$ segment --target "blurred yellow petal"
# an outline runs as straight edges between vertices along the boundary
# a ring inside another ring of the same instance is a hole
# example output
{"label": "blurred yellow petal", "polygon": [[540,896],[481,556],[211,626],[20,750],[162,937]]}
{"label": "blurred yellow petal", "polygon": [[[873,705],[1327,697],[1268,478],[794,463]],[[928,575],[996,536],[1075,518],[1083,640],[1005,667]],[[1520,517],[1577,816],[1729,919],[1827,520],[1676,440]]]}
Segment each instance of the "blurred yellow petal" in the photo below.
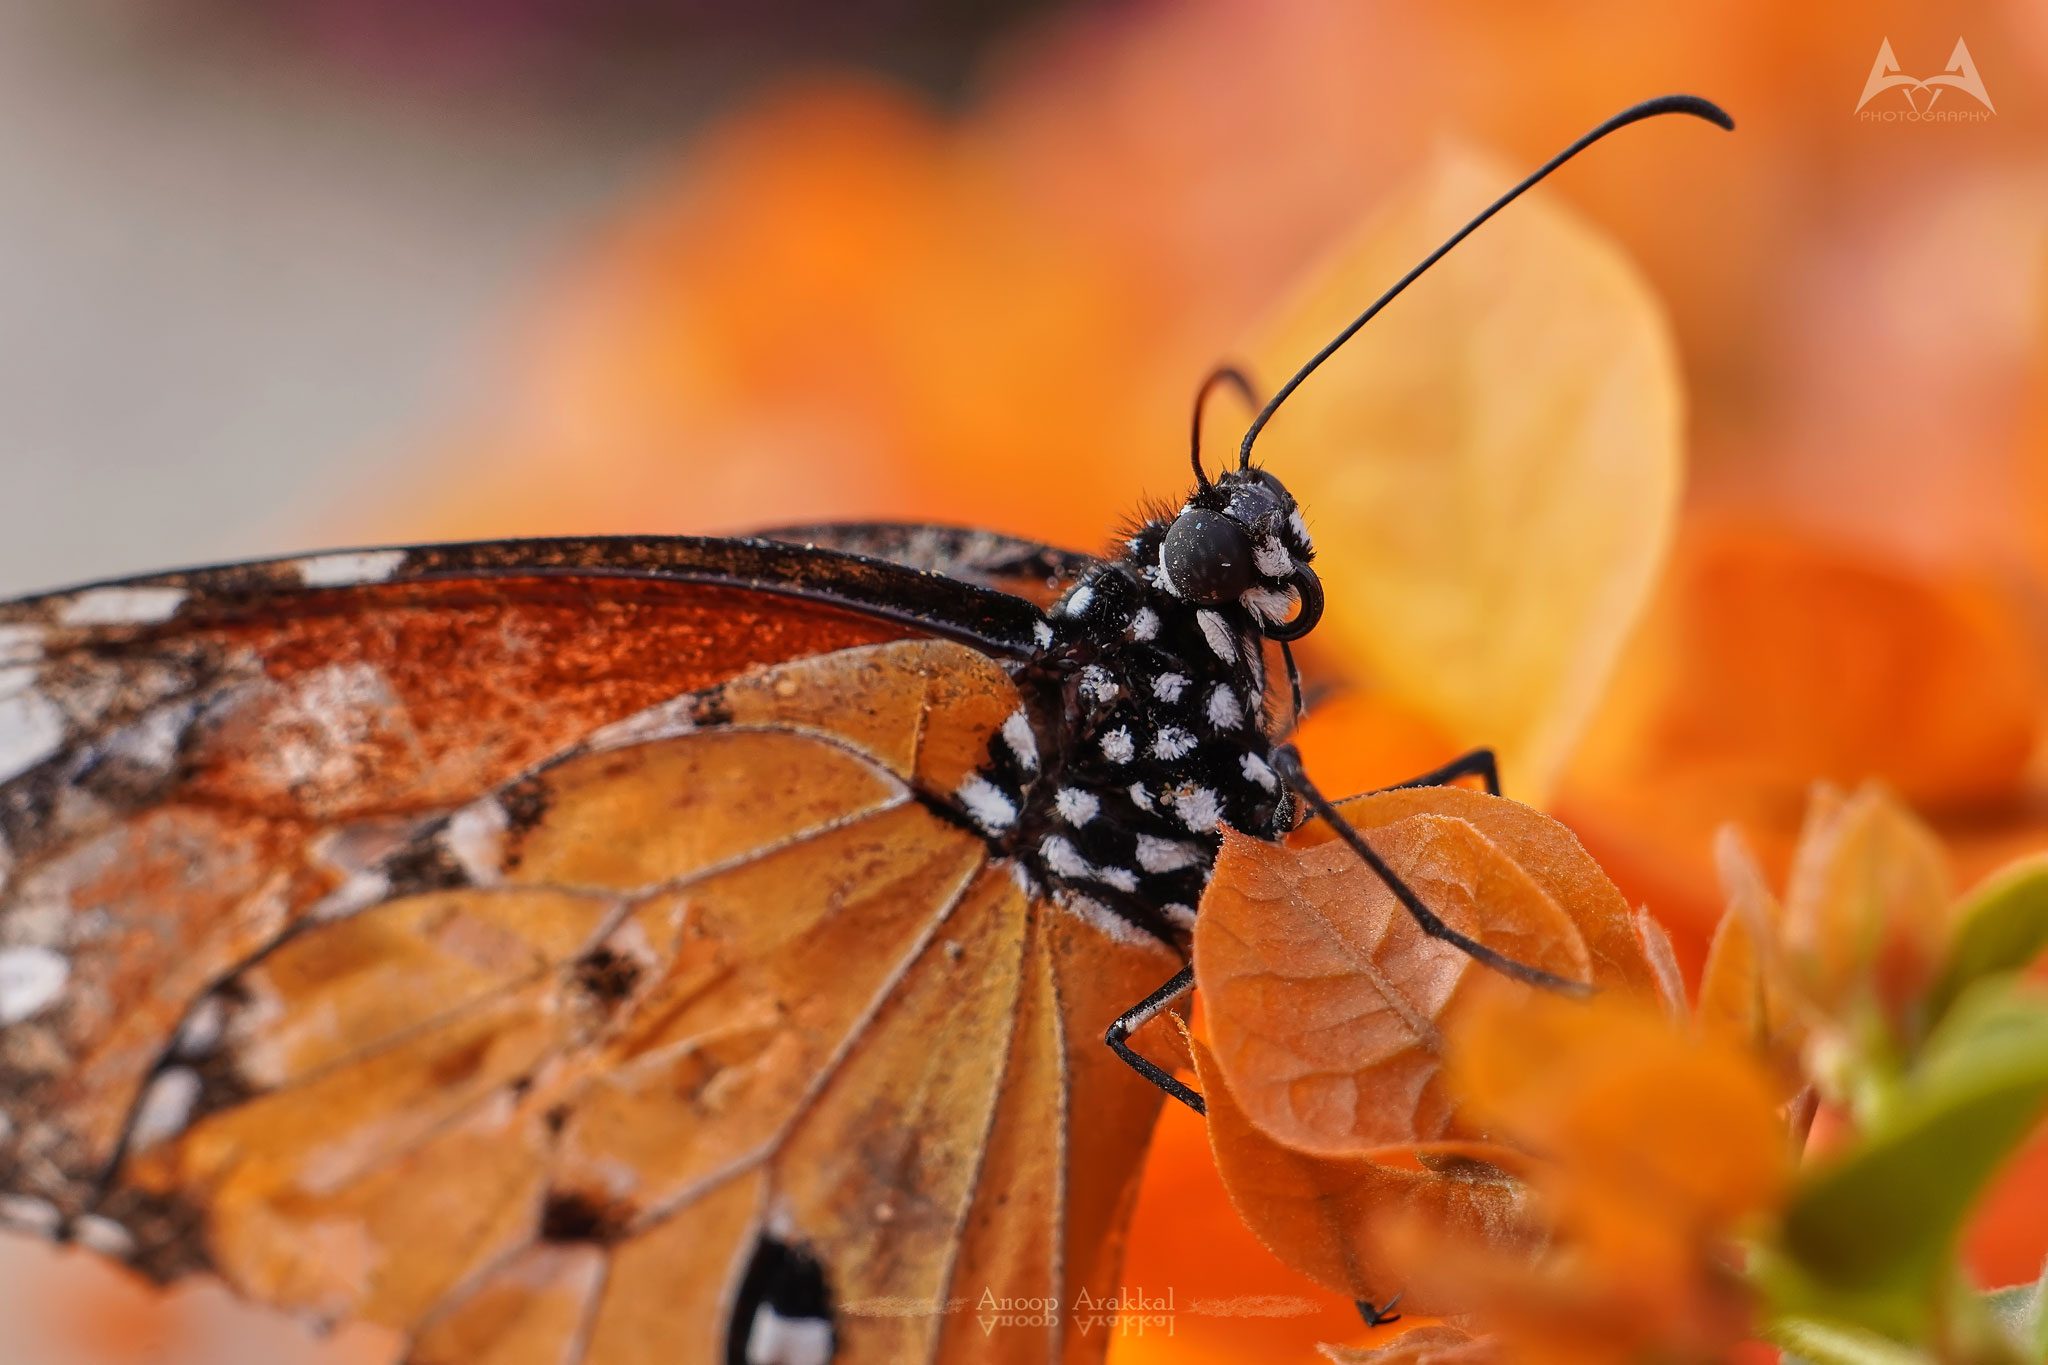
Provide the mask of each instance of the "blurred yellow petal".
{"label": "blurred yellow petal", "polygon": [[[1321,632],[1325,649],[1466,741],[1498,748],[1512,792],[1540,802],[1599,695],[1656,571],[1670,532],[1682,469],[1678,372],[1664,317],[1642,278],[1608,241],[1538,193],[1445,259],[1360,334],[1293,397],[1256,448],[1260,461],[1280,471],[1308,506],[1332,609]],[[1276,385],[1368,302],[1516,177],[1491,163],[1449,153],[1352,240],[1251,348],[1262,380]]]}

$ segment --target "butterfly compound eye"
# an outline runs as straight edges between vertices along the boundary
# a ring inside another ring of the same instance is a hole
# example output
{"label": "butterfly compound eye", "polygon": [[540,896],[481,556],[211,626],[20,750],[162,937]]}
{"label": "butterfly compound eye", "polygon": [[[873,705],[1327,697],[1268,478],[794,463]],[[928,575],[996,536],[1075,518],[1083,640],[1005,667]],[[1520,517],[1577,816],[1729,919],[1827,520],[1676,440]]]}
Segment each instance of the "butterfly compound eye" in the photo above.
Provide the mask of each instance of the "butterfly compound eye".
{"label": "butterfly compound eye", "polygon": [[1182,512],[1170,526],[1162,546],[1162,563],[1173,592],[1184,600],[1205,605],[1234,600],[1255,583],[1252,550],[1248,536],[1236,522],[1221,513],[1199,508]]}

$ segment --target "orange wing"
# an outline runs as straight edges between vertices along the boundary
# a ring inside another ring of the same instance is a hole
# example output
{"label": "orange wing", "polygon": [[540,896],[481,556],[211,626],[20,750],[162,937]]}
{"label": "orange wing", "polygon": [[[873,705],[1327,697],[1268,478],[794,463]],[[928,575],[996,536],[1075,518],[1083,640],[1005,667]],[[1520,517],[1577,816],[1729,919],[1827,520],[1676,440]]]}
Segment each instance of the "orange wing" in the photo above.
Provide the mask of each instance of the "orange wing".
{"label": "orange wing", "polygon": [[[976,650],[928,641],[882,644],[902,627],[754,593],[651,581],[603,593],[540,581],[352,589],[349,608],[134,643],[68,649],[46,629],[32,687],[13,692],[12,757],[43,748],[1,792],[9,842],[0,858],[0,1052],[8,1206],[165,1276],[209,1268],[260,1301],[398,1326],[419,1360],[723,1361],[754,1302],[751,1273],[769,1250],[797,1248],[823,1268],[844,1361],[1090,1359],[1102,1341],[1065,1337],[1059,1314],[985,1338],[974,1304],[1113,1292],[1119,1231],[1157,1098],[1122,1075],[1099,1041],[1105,1022],[1174,965],[1164,947],[1079,920],[1036,899],[944,803],[1020,701],[1010,678]],[[764,656],[796,661],[733,676]]]}

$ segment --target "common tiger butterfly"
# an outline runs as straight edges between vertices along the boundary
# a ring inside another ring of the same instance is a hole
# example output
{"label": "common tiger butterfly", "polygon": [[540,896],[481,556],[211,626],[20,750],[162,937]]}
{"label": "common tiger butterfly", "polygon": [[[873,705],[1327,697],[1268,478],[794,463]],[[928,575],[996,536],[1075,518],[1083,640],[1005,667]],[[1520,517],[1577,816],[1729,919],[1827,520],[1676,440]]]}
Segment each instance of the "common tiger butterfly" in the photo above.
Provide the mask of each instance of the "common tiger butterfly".
{"label": "common tiger butterfly", "polygon": [[[1101,559],[978,531],[887,525],[820,527],[747,539],[560,539],[351,551],[126,579],[0,604],[0,1221],[98,1249],[158,1278],[212,1274],[249,1298],[316,1317],[388,1324],[413,1362],[841,1362],[1090,1360],[1103,1348],[1052,1313],[992,1336],[947,1306],[981,1293],[1054,1305],[1116,1292],[1121,1234],[1161,1093],[1201,1099],[1128,1045],[1128,1034],[1186,990],[1185,947],[1223,825],[1275,840],[1311,811],[1329,820],[1426,928],[1525,980],[1575,988],[1455,934],[1394,876],[1308,780],[1269,694],[1269,643],[1300,693],[1288,648],[1324,611],[1308,528],[1283,482],[1251,463],[1254,440],[1289,394],[1398,292],[1507,202],[1609,131],[1666,112],[1733,124],[1708,101],[1669,95],[1604,122],[1499,199],[1375,302],[1263,404],[1231,469],[1210,478],[1199,456],[1200,405],[1229,369],[1199,390],[1192,494]],[[1484,753],[1418,780],[1492,774]]]}

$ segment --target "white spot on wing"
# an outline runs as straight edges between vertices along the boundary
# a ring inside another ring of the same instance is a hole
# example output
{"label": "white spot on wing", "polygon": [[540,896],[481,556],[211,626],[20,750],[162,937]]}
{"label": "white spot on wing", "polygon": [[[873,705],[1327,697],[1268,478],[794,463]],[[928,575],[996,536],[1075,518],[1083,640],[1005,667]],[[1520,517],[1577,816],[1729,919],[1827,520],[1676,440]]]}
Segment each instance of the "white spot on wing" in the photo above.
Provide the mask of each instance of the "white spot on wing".
{"label": "white spot on wing", "polygon": [[37,1015],[61,997],[70,975],[70,964],[63,955],[43,946],[18,946],[0,950],[0,1026],[16,1023]]}
{"label": "white spot on wing", "polygon": [[1033,627],[1034,639],[1039,649],[1050,648],[1054,641],[1054,633],[1049,623],[1042,619],[1034,622]]}
{"label": "white spot on wing", "polygon": [[1135,614],[1129,626],[1131,639],[1142,642],[1150,641],[1156,638],[1161,624],[1158,613],[1149,607],[1143,607]]}
{"label": "white spot on wing", "polygon": [[833,1352],[831,1325],[823,1319],[805,1317],[783,1318],[770,1304],[762,1303],[757,1307],[747,1340],[746,1365],[831,1365]]}
{"label": "white spot on wing", "polygon": [[1227,684],[1218,683],[1211,692],[1206,707],[1206,714],[1212,726],[1219,730],[1235,729],[1243,722],[1243,711],[1237,696]]}
{"label": "white spot on wing", "polygon": [[1195,911],[1189,906],[1179,903],[1168,903],[1161,907],[1162,912],[1171,923],[1184,931],[1192,931],[1195,926]]}
{"label": "white spot on wing", "polygon": [[159,623],[173,615],[188,596],[186,589],[166,586],[139,586],[91,589],[73,596],[58,609],[57,618],[65,626],[134,625]]}
{"label": "white spot on wing", "polygon": [[1247,753],[1242,756],[1241,763],[1242,770],[1247,779],[1254,782],[1269,792],[1277,790],[1278,780],[1274,770],[1257,754]]}
{"label": "white spot on wing", "polygon": [[1017,819],[1017,808],[1013,799],[980,774],[971,774],[964,779],[955,793],[955,798],[971,817],[986,833],[998,833],[1011,827]]}
{"label": "white spot on wing", "polygon": [[1066,823],[1076,826],[1083,825],[1094,819],[1099,812],[1099,799],[1091,793],[1077,788],[1063,787],[1055,793],[1055,805],[1059,815]]}
{"label": "white spot on wing", "polygon": [[1099,746],[1105,758],[1113,763],[1121,764],[1130,762],[1136,754],[1135,742],[1128,728],[1120,726],[1100,736]]}
{"label": "white spot on wing", "polygon": [[31,623],[0,623],[0,665],[39,662],[44,654],[45,627]]}
{"label": "white spot on wing", "polygon": [[1312,548],[1312,540],[1301,512],[1298,507],[1290,510],[1289,527],[1299,544],[1306,550]]}
{"label": "white spot on wing", "polygon": [[298,560],[296,566],[302,585],[311,588],[351,586],[387,581],[398,569],[405,559],[405,551],[397,549],[317,555]]}
{"label": "white spot on wing", "polygon": [[1195,737],[1187,731],[1177,727],[1169,726],[1161,729],[1155,738],[1152,747],[1152,753],[1158,759],[1170,762],[1182,758],[1196,747]]}
{"label": "white spot on wing", "polygon": [[392,889],[389,876],[380,869],[370,868],[351,874],[332,892],[308,908],[307,916],[314,921],[329,921],[347,918],[373,905],[380,904],[388,898]]}
{"label": "white spot on wing", "polygon": [[586,750],[598,752],[670,738],[696,731],[694,715],[696,693],[686,693],[593,731],[584,743]]}
{"label": "white spot on wing", "polygon": [[64,716],[55,703],[34,686],[34,669],[0,669],[0,782],[6,782],[53,754],[61,746],[66,730]]}
{"label": "white spot on wing", "polygon": [[100,1215],[86,1214],[74,1220],[71,1229],[72,1241],[100,1254],[118,1259],[124,1259],[133,1253],[136,1245],[132,1234],[120,1223]]}
{"label": "white spot on wing", "polygon": [[1197,622],[1212,651],[1225,663],[1235,663],[1238,657],[1236,642],[1229,626],[1219,614],[1210,610],[1197,611]]}
{"label": "white spot on wing", "polygon": [[0,1195],[0,1224],[45,1236],[54,1235],[62,1221],[62,1215],[55,1205],[38,1198],[16,1195]]}
{"label": "white spot on wing", "polygon": [[189,1122],[201,1094],[201,1077],[190,1067],[174,1067],[164,1071],[151,1081],[137,1108],[130,1134],[130,1146],[139,1152],[180,1133]]}
{"label": "white spot on wing", "polygon": [[503,806],[494,799],[485,799],[465,807],[450,818],[441,835],[441,842],[472,882],[483,886],[497,881],[504,862],[504,835],[509,826],[509,818]]}
{"label": "white spot on wing", "polygon": [[1088,611],[1094,600],[1094,589],[1090,584],[1084,583],[1074,588],[1062,604],[1061,610],[1067,617],[1080,617]]}
{"label": "white spot on wing", "polygon": [[219,996],[209,995],[197,1003],[192,1009],[180,1029],[175,1042],[175,1053],[181,1057],[200,1058],[210,1054],[219,1043],[225,1025],[225,1008]]}
{"label": "white spot on wing", "polygon": [[1025,711],[1020,707],[1012,712],[1005,720],[1001,728],[1002,738],[1026,773],[1037,772],[1039,757],[1035,735]]}
{"label": "white spot on wing", "polygon": [[1170,704],[1178,702],[1189,681],[1186,676],[1173,672],[1168,672],[1160,675],[1153,680],[1152,692],[1156,700]]}

